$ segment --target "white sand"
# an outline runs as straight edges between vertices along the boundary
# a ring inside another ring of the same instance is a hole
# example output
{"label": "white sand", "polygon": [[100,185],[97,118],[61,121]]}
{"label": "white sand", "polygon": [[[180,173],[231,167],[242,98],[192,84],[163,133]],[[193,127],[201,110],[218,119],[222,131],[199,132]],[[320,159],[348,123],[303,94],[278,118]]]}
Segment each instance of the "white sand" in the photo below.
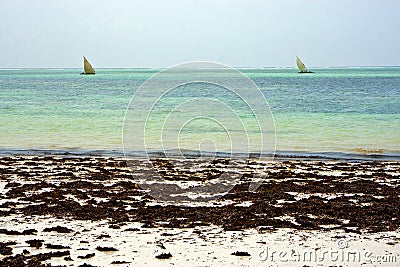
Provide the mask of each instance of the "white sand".
{"label": "white sand", "polygon": [[[42,239],[44,243],[57,244],[71,247],[70,251],[73,261],[65,261],[64,257],[54,258],[45,262],[55,265],[77,266],[86,263],[97,266],[108,266],[114,261],[124,261],[130,263],[115,266],[305,266],[400,266],[400,231],[368,234],[345,233],[341,230],[317,231],[310,231],[290,229],[279,229],[274,231],[255,229],[240,231],[225,231],[221,228],[216,226],[199,227],[182,229],[160,228],[142,228],[140,223],[127,224],[119,229],[110,229],[107,221],[92,222],[88,221],[69,221],[47,217],[25,218],[14,217],[11,221],[0,221],[1,226],[10,230],[21,230],[33,228],[39,231],[36,235],[23,236],[17,235],[0,235],[0,241],[18,241],[13,253],[21,253],[25,248],[33,254],[58,250],[46,249],[44,245],[38,249],[29,247],[25,240]],[[66,226],[74,231],[70,233],[43,232],[44,227]],[[97,246],[118,248],[116,252],[103,252],[95,250]],[[171,259],[158,259],[154,256],[166,251],[172,254]],[[230,254],[237,251],[248,253],[252,256],[235,256]],[[78,256],[83,256],[95,252],[95,256],[89,259],[79,259]],[[123,231],[129,228],[137,228],[139,231]],[[101,234],[110,236],[99,239]],[[79,243],[86,240],[90,243]]]}

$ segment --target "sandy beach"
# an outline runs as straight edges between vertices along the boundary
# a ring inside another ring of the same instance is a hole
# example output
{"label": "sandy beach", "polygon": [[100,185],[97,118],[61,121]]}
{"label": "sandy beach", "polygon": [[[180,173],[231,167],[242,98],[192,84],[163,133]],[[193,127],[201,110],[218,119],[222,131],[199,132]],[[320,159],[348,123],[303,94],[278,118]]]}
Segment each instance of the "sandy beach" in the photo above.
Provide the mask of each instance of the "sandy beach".
{"label": "sandy beach", "polygon": [[[399,184],[400,162],[364,161],[268,161],[235,159],[235,160],[216,159],[205,165],[201,160],[171,161],[162,158],[152,159],[151,164],[146,159],[133,159],[128,162],[122,158],[103,157],[21,156],[1,157],[0,204],[0,266],[7,266],[117,266],[184,266],[355,266],[396,266],[400,260],[399,203]],[[224,172],[240,175],[240,179],[227,194],[210,202],[165,202],[152,197],[138,182],[148,174],[152,165],[163,175],[166,183],[173,181],[179,183],[201,182],[207,180],[218,180]],[[249,190],[250,182],[258,182],[257,190]],[[197,166],[192,171],[188,166]]]}

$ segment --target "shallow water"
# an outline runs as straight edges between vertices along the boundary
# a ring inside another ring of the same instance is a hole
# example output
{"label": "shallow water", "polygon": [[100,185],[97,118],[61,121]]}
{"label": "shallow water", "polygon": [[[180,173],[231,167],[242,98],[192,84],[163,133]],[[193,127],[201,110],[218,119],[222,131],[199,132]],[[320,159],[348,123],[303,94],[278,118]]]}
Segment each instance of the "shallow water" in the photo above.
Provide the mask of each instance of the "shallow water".
{"label": "shallow water", "polygon": [[[400,156],[400,67],[390,68],[337,68],[315,69],[313,74],[298,74],[295,69],[242,69],[241,71],[257,85],[267,100],[272,112],[276,129],[276,149],[280,155],[293,157],[333,155],[334,158],[346,158],[347,154],[366,155],[383,155],[391,158]],[[98,69],[96,75],[90,76],[79,75],[80,69],[21,69],[19,70],[0,70],[0,148],[3,154],[12,151],[48,150],[75,153],[103,153],[118,154],[122,153],[122,135],[125,112],[132,97],[141,84],[160,70],[150,69]],[[212,87],[193,85],[183,85],[181,90],[175,90],[160,101],[149,117],[149,125],[157,128],[174,109],[193,96],[207,98],[213,93],[213,97],[223,99],[237,115],[229,122],[234,123],[238,116],[247,126],[246,133],[250,140],[256,140],[260,134],[252,123],[249,111],[237,97]],[[219,145],[218,153],[230,153],[229,140],[221,129],[208,121],[197,120],[181,131],[180,148],[190,153],[194,153],[199,149],[213,151],[213,143],[199,142],[204,139],[210,140]],[[236,144],[234,153],[247,152],[248,146]],[[150,148],[156,152],[162,150],[160,144],[156,143]],[[175,126],[180,127],[182,122]]]}

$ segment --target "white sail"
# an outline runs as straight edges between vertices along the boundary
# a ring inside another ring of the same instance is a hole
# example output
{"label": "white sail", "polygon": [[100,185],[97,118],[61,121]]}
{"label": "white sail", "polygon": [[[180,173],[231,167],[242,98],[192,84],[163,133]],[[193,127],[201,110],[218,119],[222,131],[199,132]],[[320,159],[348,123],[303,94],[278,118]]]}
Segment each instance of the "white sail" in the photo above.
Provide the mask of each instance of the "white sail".
{"label": "white sail", "polygon": [[297,66],[300,70],[302,72],[308,72],[306,67],[302,61],[296,56],[296,62]]}
{"label": "white sail", "polygon": [[83,56],[84,60],[84,74],[95,74],[95,70],[94,69],[87,59],[84,57]]}

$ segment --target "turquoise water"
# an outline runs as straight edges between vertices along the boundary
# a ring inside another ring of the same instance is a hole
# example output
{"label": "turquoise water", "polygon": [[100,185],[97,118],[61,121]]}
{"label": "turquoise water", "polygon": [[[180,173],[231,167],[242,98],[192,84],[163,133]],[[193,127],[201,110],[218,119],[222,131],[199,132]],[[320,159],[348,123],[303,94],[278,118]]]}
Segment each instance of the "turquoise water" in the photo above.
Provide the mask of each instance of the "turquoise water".
{"label": "turquoise water", "polygon": [[[295,69],[244,69],[240,70],[256,84],[267,99],[274,118],[276,129],[276,149],[278,153],[307,154],[340,153],[400,155],[400,67],[385,68],[335,68],[315,69],[313,74],[298,74]],[[152,69],[97,69],[97,74],[93,76],[79,75],[80,69],[14,69],[0,71],[0,150],[4,152],[11,151],[51,150],[58,151],[105,151],[118,154],[122,151],[122,135],[125,112],[134,93],[144,81],[159,71]],[[213,139],[221,129],[200,120],[193,127],[184,129],[182,140],[189,144],[194,143],[205,136]],[[157,109],[150,117],[157,123],[157,116],[164,117],[166,113],[171,112],[171,107],[188,98],[186,94],[174,94],[162,100],[169,104],[169,109]],[[225,98],[242,119],[250,116],[241,108],[240,101],[228,95]],[[185,90],[192,93],[196,90],[194,86]],[[197,88],[196,95],[203,92]],[[249,134],[258,134],[250,129]],[[190,145],[184,149],[192,149]]]}

